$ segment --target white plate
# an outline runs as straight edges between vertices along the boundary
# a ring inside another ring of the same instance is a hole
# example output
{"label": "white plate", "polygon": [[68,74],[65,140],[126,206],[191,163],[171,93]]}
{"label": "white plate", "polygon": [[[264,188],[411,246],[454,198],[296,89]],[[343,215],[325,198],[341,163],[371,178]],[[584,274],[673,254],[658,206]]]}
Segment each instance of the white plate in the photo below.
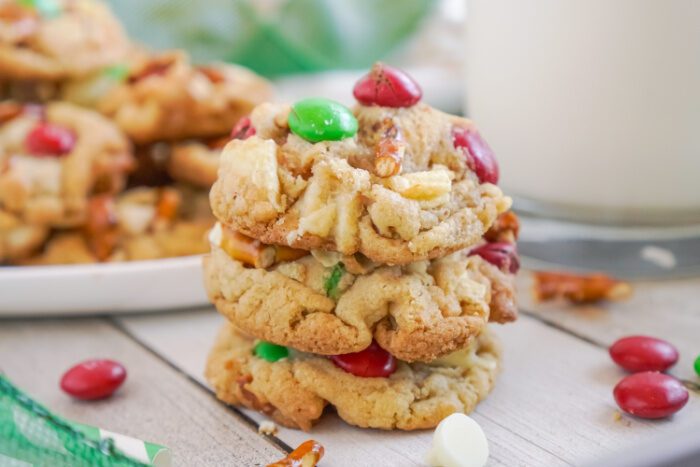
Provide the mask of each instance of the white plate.
{"label": "white plate", "polygon": [[50,266],[7,267],[0,268],[0,316],[81,315],[89,314],[152,311],[198,306],[208,303],[203,284],[202,269],[202,257],[198,255],[178,258],[105,264]]}

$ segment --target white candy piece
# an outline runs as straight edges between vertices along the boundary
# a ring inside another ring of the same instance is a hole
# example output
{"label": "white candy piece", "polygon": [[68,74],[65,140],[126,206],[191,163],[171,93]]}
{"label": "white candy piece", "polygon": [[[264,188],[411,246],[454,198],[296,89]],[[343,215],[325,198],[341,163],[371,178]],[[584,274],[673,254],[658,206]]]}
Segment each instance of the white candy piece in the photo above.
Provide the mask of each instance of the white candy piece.
{"label": "white candy piece", "polygon": [[454,413],[441,421],[434,432],[432,447],[426,458],[426,462],[432,467],[482,467],[486,464],[489,454],[488,442],[482,429],[478,423],[467,415],[460,413]]}

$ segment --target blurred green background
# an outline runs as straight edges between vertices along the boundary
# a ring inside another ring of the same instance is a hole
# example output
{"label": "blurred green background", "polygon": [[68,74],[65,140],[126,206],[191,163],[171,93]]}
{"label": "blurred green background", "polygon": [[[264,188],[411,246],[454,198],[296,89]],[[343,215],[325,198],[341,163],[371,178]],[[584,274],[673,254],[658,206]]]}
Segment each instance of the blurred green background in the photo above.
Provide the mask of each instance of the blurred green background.
{"label": "blurred green background", "polygon": [[242,64],[264,75],[272,77],[287,74],[335,69],[349,69],[366,68],[392,51],[415,31],[436,2],[428,0],[163,0],[108,0],[112,7],[122,20],[132,37],[154,48],[185,48],[191,53],[195,61],[224,60]]}

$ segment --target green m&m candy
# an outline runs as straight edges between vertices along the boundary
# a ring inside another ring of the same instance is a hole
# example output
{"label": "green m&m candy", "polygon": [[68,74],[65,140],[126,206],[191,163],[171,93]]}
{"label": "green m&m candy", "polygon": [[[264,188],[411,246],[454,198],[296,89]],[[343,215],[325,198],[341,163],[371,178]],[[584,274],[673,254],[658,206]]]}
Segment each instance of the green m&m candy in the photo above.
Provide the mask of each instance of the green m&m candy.
{"label": "green m&m candy", "polygon": [[96,73],[84,79],[65,84],[63,91],[64,98],[69,101],[77,104],[89,107],[95,107],[100,99],[104,96],[114,87],[118,84],[125,81],[129,75],[130,71],[129,66],[122,64],[116,64],[102,69],[99,73]]}
{"label": "green m&m candy", "polygon": [[286,347],[277,345],[269,342],[263,341],[258,341],[254,347],[254,354],[258,357],[263,359],[269,362],[274,362],[283,358],[288,357],[289,353],[288,349]]}
{"label": "green m&m candy", "polygon": [[694,363],[694,368],[697,375],[700,376],[700,356],[699,354]]}
{"label": "green m&m candy", "polygon": [[297,102],[293,105],[288,118],[288,123],[292,132],[309,142],[336,141],[351,137],[357,132],[358,124],[356,119],[350,110],[341,104],[331,100],[322,98],[309,98]]}
{"label": "green m&m candy", "polygon": [[123,81],[129,76],[130,70],[128,66],[124,64],[117,64],[104,68],[101,73],[108,78],[115,81],[119,82]]}

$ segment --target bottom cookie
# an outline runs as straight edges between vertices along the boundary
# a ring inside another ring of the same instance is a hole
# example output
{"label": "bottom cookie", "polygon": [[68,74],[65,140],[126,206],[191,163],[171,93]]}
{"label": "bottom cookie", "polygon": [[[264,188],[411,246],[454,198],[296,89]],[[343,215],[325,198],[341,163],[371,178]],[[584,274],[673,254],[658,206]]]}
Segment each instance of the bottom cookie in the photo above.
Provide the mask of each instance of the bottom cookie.
{"label": "bottom cookie", "polygon": [[395,372],[387,377],[363,377],[355,376],[338,367],[326,357],[290,350],[287,357],[272,362],[256,356],[254,352],[256,341],[240,333],[229,323],[220,332],[208,358],[206,376],[220,400],[233,405],[241,405],[264,413],[282,425],[309,430],[321,416],[326,405],[333,405],[341,418],[350,424],[370,428],[411,430],[435,427],[443,418],[455,412],[469,413],[492,390],[499,367],[500,351],[496,340],[488,331],[484,331],[470,348],[459,351],[429,363],[406,363],[398,360]]}

